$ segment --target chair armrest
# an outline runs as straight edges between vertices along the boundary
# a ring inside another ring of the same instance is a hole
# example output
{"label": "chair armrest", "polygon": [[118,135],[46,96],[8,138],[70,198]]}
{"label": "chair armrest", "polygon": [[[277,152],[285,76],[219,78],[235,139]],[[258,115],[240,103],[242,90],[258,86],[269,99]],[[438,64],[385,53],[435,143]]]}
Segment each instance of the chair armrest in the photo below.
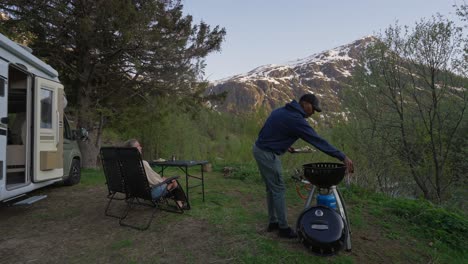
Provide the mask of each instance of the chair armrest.
{"label": "chair armrest", "polygon": [[174,180],[178,179],[180,176],[174,176],[169,178],[168,178],[162,182],[158,184],[153,186],[153,187],[158,186],[163,184],[167,184],[173,181]]}

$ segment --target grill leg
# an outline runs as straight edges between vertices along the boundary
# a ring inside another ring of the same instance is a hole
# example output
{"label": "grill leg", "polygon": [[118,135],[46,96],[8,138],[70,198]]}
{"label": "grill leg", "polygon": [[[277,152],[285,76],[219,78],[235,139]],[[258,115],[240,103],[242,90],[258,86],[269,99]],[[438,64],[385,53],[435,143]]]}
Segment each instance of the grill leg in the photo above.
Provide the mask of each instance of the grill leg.
{"label": "grill leg", "polygon": [[331,188],[336,200],[337,204],[337,210],[338,208],[340,214],[343,218],[345,222],[346,226],[346,233],[345,250],[350,251],[351,251],[351,238],[350,233],[351,235],[350,226],[350,222],[347,213],[344,201],[340,193],[336,187],[337,186],[332,186]]}
{"label": "grill leg", "polygon": [[312,202],[313,197],[316,187],[317,186],[313,185],[311,191],[310,191],[304,207],[304,210],[310,207]]}

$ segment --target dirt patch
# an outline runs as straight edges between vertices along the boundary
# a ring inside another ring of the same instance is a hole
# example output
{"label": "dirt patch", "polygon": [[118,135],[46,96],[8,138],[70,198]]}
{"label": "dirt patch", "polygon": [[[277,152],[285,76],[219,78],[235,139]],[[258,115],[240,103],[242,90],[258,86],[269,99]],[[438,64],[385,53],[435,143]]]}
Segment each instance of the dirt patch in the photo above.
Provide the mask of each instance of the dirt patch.
{"label": "dirt patch", "polygon": [[[206,263],[221,261],[225,260],[226,256],[212,254],[220,247],[219,242],[223,240],[223,235],[205,222],[190,216],[190,212],[180,215],[158,210],[152,224],[147,231],[139,231],[119,226],[118,219],[104,216],[104,209],[107,202],[105,187],[93,187],[85,188],[77,187],[52,187],[41,190],[35,193],[45,194],[49,197],[30,206],[18,207],[0,207],[0,254],[2,263],[126,263],[130,262],[185,263],[189,262]],[[137,214],[142,217],[149,217],[149,210]],[[120,208],[116,205],[111,209],[116,213]]]}

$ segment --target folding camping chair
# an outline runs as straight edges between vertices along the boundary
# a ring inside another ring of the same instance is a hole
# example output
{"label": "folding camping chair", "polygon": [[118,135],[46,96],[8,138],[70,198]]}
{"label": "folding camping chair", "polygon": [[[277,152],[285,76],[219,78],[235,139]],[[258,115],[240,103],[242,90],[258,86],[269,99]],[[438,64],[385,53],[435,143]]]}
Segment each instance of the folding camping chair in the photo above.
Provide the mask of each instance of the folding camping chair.
{"label": "folding camping chair", "polygon": [[[119,220],[120,225],[142,230],[146,230],[150,225],[158,208],[172,212],[183,213],[183,209],[175,202],[173,195],[169,192],[164,196],[157,199],[153,199],[151,193],[151,188],[148,181],[140,153],[136,148],[118,148],[118,150],[122,173],[124,180],[126,194],[127,198],[133,198],[134,202],[131,203],[127,201],[127,207],[125,216]],[[145,226],[137,226],[124,222],[124,221],[133,205],[139,205],[153,207],[151,216]],[[179,177],[178,176],[170,178],[159,184],[168,183]],[[173,201],[175,205],[171,208],[169,204],[169,200]],[[161,206],[161,204],[165,204],[166,206]]]}
{"label": "folding camping chair", "polygon": [[[127,215],[119,215],[111,214],[108,212],[110,205],[113,200],[127,200],[124,183],[124,179],[121,170],[121,166],[120,161],[118,155],[118,148],[114,147],[102,147],[100,150],[100,157],[106,179],[106,184],[108,188],[108,193],[107,197],[109,200],[106,207],[105,211],[105,215],[117,218],[122,218]],[[125,195],[125,197],[115,197],[119,193]]]}

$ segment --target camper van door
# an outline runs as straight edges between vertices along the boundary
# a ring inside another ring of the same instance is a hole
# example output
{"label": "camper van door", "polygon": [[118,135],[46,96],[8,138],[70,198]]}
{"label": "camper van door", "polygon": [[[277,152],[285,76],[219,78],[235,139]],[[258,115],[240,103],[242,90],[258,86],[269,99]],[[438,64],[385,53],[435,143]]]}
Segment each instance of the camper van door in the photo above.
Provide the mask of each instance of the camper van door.
{"label": "camper van door", "polygon": [[8,118],[7,111],[7,93],[8,93],[6,76],[8,75],[7,68],[8,68],[8,64],[0,58],[0,182],[4,179],[6,172],[6,156],[7,134],[8,125],[7,116]]}
{"label": "camper van door", "polygon": [[59,83],[44,79],[45,78],[35,77],[34,106],[34,149],[33,182],[39,182],[62,177],[63,175],[63,92],[63,86]]}

